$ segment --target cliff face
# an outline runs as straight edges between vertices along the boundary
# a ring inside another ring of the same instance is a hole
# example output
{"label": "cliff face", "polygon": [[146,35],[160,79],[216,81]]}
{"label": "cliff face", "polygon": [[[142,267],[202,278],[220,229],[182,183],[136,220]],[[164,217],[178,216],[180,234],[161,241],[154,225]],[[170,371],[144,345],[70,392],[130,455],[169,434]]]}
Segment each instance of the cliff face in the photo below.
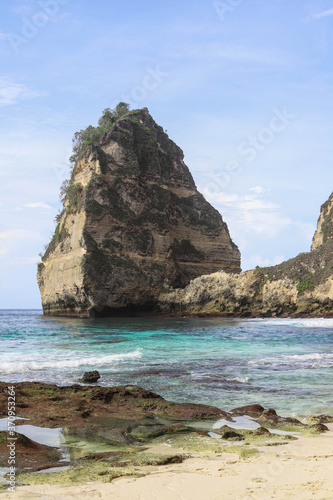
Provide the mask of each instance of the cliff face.
{"label": "cliff face", "polygon": [[296,257],[276,266],[260,268],[242,273],[238,275],[221,272],[199,277],[191,282],[185,289],[174,289],[170,287],[162,292],[159,299],[159,308],[160,312],[171,314],[207,314],[227,316],[241,316],[246,317],[255,316],[333,316],[333,194],[322,207],[317,229],[313,241],[311,252],[300,254]]}
{"label": "cliff face", "polygon": [[315,250],[316,249],[328,241],[328,240],[333,239],[333,192],[329,198],[321,207],[320,215],[318,220],[316,232],[315,232],[312,243],[311,250]]}
{"label": "cliff face", "polygon": [[76,164],[56,231],[38,269],[38,280],[45,314],[92,316],[149,309],[154,306],[163,286],[184,287],[195,277],[222,269],[227,272],[240,273],[240,252],[231,239],[226,225],[219,214],[197,190],[192,177],[183,160],[183,152],[152,119],[147,109],[129,112],[119,120],[108,133],[104,135],[97,146],[89,146],[86,152]]}

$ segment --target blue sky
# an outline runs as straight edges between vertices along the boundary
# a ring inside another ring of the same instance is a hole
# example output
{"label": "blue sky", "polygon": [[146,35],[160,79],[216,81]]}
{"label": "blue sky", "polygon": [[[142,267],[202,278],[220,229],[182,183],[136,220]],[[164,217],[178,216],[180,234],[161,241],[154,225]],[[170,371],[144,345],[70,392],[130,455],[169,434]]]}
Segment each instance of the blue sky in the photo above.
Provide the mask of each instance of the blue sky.
{"label": "blue sky", "polygon": [[0,29],[0,308],[40,308],[40,298],[35,276],[39,253],[50,239],[54,226],[54,218],[60,207],[58,195],[61,182],[68,176],[68,158],[71,152],[71,139],[75,131],[97,122],[102,110],[124,100],[134,108],[148,107],[155,120],[167,130],[170,137],[184,150],[185,158],[199,189],[221,213],[242,253],[242,267],[246,270],[257,265],[274,264],[309,249],[321,205],[333,190],[331,125],[333,100],[332,47],[333,1],[319,0],[279,0],[173,1],[53,0],[12,0],[2,3]]}

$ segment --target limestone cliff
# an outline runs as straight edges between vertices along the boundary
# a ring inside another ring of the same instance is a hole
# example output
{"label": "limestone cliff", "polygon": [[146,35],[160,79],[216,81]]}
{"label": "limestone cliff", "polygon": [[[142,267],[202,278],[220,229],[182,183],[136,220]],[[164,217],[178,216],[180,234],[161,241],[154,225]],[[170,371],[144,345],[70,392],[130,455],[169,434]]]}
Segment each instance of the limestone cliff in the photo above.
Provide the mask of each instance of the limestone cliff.
{"label": "limestone cliff", "polygon": [[153,309],[164,286],[183,287],[198,276],[222,270],[235,273],[240,272],[240,252],[230,238],[227,226],[220,215],[197,190],[192,177],[183,159],[183,152],[154,121],[146,108],[124,114],[97,143],[90,145],[76,163],[55,233],[38,269],[38,282],[41,292],[44,314],[92,316]]}
{"label": "limestone cliff", "polygon": [[333,316],[333,194],[322,207],[317,229],[314,238],[311,252],[300,254],[296,257],[273,267],[258,268],[237,275],[220,272],[205,276],[199,277],[191,282],[185,289],[174,289],[170,287],[162,292],[159,299],[159,311],[168,314],[200,314],[230,316],[301,316]]}
{"label": "limestone cliff", "polygon": [[312,243],[311,250],[315,250],[316,249],[325,243],[330,239],[333,239],[333,192],[329,198],[321,207],[320,215],[318,220],[316,232],[315,232]]}

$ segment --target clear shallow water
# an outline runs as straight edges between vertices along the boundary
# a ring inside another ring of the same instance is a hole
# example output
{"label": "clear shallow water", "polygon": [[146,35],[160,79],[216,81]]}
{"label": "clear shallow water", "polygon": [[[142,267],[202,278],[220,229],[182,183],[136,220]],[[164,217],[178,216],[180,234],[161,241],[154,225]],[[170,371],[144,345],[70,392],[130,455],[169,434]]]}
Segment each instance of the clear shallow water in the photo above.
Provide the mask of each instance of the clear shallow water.
{"label": "clear shallow water", "polygon": [[37,381],[68,385],[77,382],[85,371],[97,369],[101,375],[100,385],[136,384],[156,392],[168,399],[210,404],[229,410],[237,406],[254,403],[277,409],[280,414],[301,416],[321,412],[333,413],[333,319],[262,319],[142,318],[76,319],[43,317],[40,311],[0,311],[0,334],[1,342],[0,365],[0,380],[12,383],[23,381]]}

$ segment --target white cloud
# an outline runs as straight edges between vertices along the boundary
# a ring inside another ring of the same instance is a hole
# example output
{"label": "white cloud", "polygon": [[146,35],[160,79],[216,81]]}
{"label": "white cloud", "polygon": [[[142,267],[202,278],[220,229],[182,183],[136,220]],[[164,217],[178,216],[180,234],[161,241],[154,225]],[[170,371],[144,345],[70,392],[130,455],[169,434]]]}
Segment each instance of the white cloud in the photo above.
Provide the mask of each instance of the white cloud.
{"label": "white cloud", "polygon": [[42,202],[38,202],[34,203],[29,203],[24,205],[25,207],[32,208],[38,208],[51,209],[53,208],[49,205]]}
{"label": "white cloud", "polygon": [[280,214],[280,206],[266,199],[269,192],[265,192],[264,188],[258,186],[250,189],[250,193],[240,196],[236,194],[216,193],[211,193],[206,189],[201,190],[206,198],[212,203],[220,203],[224,206],[220,208],[224,219],[227,219],[228,225],[233,226],[233,234],[235,234],[235,226],[242,228],[242,233],[253,234],[264,234],[268,237],[275,237],[278,232],[282,229],[293,224],[293,220]]}
{"label": "white cloud", "polygon": [[239,198],[239,196],[235,194],[231,194],[222,192],[211,192],[209,189],[205,188],[199,188],[199,190],[204,196],[206,198],[212,203],[228,203],[237,201]]}
{"label": "white cloud", "polygon": [[257,187],[250,188],[249,191],[252,192],[253,192],[257,194],[261,194],[265,192],[265,189],[264,188],[260,186],[255,186]]}
{"label": "white cloud", "polygon": [[6,106],[15,104],[19,101],[24,100],[28,100],[47,95],[43,92],[33,90],[28,88],[25,84],[16,82],[5,76],[0,76],[0,106]]}
{"label": "white cloud", "polygon": [[257,199],[253,199],[252,195],[248,195],[244,197],[244,201],[238,205],[240,209],[257,211],[264,210],[275,210],[281,207],[278,207],[280,206],[273,203]]}
{"label": "white cloud", "polygon": [[12,230],[1,232],[0,233],[0,255],[6,255],[9,251],[9,249],[14,240],[26,238],[29,236],[29,232],[24,230],[18,229],[16,230]]}
{"label": "white cloud", "polygon": [[333,16],[333,8],[326,10],[316,14],[314,14],[305,19],[305,22],[309,22],[321,19],[326,17]]}

